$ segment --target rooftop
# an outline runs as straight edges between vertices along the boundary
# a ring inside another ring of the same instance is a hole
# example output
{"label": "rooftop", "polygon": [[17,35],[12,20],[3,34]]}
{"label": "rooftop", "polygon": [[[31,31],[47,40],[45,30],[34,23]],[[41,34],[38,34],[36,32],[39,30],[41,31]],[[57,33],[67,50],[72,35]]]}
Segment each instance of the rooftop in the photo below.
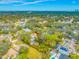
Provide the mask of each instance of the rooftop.
{"label": "rooftop", "polygon": [[59,59],[63,59],[61,58],[66,59],[70,59],[68,56],[61,54],[59,58]]}

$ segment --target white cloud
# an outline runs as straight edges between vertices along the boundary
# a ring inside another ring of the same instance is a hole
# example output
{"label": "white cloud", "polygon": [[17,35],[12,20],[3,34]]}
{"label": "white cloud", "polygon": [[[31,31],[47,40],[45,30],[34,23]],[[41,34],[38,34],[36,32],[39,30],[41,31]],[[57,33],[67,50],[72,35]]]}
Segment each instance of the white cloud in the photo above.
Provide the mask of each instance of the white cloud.
{"label": "white cloud", "polygon": [[0,4],[6,4],[15,2],[19,2],[21,0],[0,0]]}
{"label": "white cloud", "polygon": [[27,5],[32,4],[36,4],[41,2],[52,1],[57,1],[55,0],[35,0],[31,1],[27,0],[0,0],[0,4],[7,4],[17,2],[15,3],[19,2],[23,4],[18,4],[14,5],[14,6]]}
{"label": "white cloud", "polygon": [[15,6],[25,5],[34,4],[42,2],[46,2],[44,1],[36,1],[32,2],[21,2],[24,4],[17,5]]}
{"label": "white cloud", "polygon": [[21,1],[19,0],[0,0],[1,1]]}
{"label": "white cloud", "polygon": [[22,2],[23,4],[18,5],[14,5],[17,6],[24,5],[35,4],[42,2],[51,1],[57,1],[55,0],[35,0],[37,1],[29,2]]}

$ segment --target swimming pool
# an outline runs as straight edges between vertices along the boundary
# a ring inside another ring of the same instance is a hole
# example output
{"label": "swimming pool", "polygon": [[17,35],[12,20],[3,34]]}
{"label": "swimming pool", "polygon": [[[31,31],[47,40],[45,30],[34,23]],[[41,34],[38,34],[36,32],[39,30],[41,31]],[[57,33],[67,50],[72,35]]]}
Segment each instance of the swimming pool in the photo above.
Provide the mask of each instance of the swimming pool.
{"label": "swimming pool", "polygon": [[51,58],[50,56],[50,59],[54,59],[56,58],[52,56]]}

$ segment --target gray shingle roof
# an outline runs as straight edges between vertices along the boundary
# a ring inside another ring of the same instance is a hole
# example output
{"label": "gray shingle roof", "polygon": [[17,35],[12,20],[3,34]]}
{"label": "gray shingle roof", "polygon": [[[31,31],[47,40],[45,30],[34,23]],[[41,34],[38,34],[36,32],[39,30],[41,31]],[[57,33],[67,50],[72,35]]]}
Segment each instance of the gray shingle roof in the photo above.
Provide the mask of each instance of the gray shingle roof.
{"label": "gray shingle roof", "polygon": [[59,58],[60,59],[70,59],[68,56],[61,54]]}

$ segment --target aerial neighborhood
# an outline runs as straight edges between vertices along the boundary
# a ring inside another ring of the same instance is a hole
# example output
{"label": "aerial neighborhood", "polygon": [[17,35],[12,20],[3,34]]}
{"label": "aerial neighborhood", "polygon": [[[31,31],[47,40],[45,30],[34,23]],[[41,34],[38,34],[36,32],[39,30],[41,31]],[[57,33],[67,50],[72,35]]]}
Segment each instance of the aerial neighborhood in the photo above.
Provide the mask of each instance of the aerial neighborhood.
{"label": "aerial neighborhood", "polygon": [[41,59],[63,59],[61,58],[66,59],[79,59],[79,15],[62,15],[64,14],[60,15],[56,15],[52,14],[54,15],[47,14],[43,15],[39,14],[22,14],[24,15],[16,14],[7,14],[9,15],[4,14],[6,15],[1,15],[0,20],[0,59],[38,59],[36,58]]}

